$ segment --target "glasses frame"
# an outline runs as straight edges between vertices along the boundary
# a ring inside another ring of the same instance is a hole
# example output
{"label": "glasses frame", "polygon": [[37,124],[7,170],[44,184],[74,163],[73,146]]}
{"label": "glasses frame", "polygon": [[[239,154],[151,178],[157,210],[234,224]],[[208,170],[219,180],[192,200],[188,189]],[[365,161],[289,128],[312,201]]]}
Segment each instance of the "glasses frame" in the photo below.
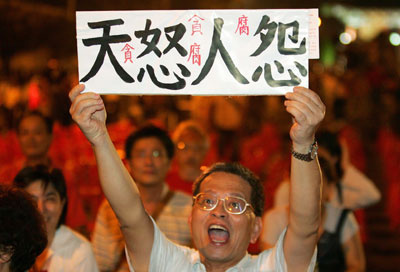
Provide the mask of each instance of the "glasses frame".
{"label": "glasses frame", "polygon": [[[218,205],[219,204],[219,200],[222,200],[223,202],[223,206],[226,212],[230,214],[239,215],[244,213],[247,209],[249,206],[254,213],[254,209],[251,204],[248,203],[244,198],[237,196],[227,196],[223,198],[217,198],[216,196],[216,202],[212,208],[208,209],[206,209],[202,207],[198,204],[197,203],[197,199],[200,195],[204,195],[208,193],[199,193],[195,196],[193,196],[193,205],[197,204],[197,206],[198,206],[203,210],[207,211],[211,211],[215,209]],[[226,203],[225,201],[227,197],[231,197],[239,199],[244,201],[245,205],[244,209],[240,212],[236,212],[228,211],[230,210],[226,207]]]}

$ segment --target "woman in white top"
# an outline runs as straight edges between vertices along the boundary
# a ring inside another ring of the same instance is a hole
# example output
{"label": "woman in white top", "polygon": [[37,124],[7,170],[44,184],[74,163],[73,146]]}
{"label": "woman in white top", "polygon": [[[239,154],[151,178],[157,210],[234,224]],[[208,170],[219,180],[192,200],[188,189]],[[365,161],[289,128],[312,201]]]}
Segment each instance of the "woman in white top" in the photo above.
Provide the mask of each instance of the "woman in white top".
{"label": "woman in white top", "polygon": [[46,249],[36,260],[33,270],[36,271],[59,272],[64,271],[72,271],[77,272],[81,271],[94,272],[98,271],[91,245],[86,238],[64,225],[67,209],[67,193],[66,184],[62,173],[58,168],[50,169],[42,164],[34,167],[29,166],[22,169],[14,179],[14,185],[25,190],[36,199],[39,210],[43,217],[46,224],[48,243]]}
{"label": "woman in white top", "polygon": [[[361,242],[359,226],[353,214],[349,209],[348,204],[350,200],[354,203],[361,203],[360,198],[363,198],[364,194],[354,194],[348,193],[349,189],[343,189],[343,172],[340,164],[341,160],[341,148],[335,134],[328,132],[318,133],[316,138],[319,144],[318,156],[323,176],[323,182],[322,199],[324,203],[322,211],[322,221],[319,231],[318,255],[317,260],[319,263],[319,271],[365,271],[365,257],[363,247]],[[279,205],[267,211],[263,217],[263,230],[261,236],[261,248],[264,250],[274,246],[278,239],[280,234],[286,227],[288,223],[288,205]],[[333,243],[337,243],[337,247],[342,249],[341,252],[332,252],[330,247]],[[323,252],[327,252],[331,251],[322,257]],[[342,265],[337,263],[342,261]],[[336,265],[340,266],[340,268],[334,266]]]}

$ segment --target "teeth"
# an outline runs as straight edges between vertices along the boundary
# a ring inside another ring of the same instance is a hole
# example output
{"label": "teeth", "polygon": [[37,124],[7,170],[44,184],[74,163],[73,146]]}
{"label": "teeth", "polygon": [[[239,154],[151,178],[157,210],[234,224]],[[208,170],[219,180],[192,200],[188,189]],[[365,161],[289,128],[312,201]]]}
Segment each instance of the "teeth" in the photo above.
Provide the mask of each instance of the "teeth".
{"label": "teeth", "polygon": [[215,229],[220,230],[227,231],[227,229],[219,225],[212,225],[208,228],[211,229]]}

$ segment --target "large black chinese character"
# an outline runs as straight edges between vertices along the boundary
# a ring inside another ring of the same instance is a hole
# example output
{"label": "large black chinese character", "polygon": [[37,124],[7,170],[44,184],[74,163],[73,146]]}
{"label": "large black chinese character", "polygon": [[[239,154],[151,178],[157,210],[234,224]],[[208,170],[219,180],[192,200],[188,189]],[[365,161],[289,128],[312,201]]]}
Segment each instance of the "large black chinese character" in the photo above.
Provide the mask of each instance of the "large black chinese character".
{"label": "large black chinese character", "polygon": [[186,31],[186,30],[185,26],[181,23],[180,24],[164,28],[165,33],[175,32],[174,33],[172,37],[166,34],[166,36],[169,42],[170,42],[168,46],[164,49],[163,54],[165,54],[169,52],[172,48],[174,48],[178,51],[181,56],[186,56],[188,53],[184,47],[183,47],[178,43],[184,35]]}
{"label": "large black chinese character", "polygon": [[[257,56],[267,49],[274,39],[277,28],[278,28],[278,51],[283,55],[298,55],[306,53],[306,38],[303,38],[299,48],[286,48],[285,45],[286,33],[288,29],[293,28],[292,35],[288,35],[289,39],[294,43],[298,43],[299,25],[298,21],[294,21],[287,24],[279,23],[279,26],[274,22],[269,23],[270,18],[265,14],[262,18],[257,30],[254,35],[260,34],[261,44],[251,56]],[[265,34],[260,31],[267,30],[267,33]]]}
{"label": "large black chinese character", "polygon": [[85,82],[97,74],[102,65],[104,61],[105,55],[108,54],[110,60],[115,70],[122,80],[126,82],[131,83],[135,81],[122,67],[118,62],[115,57],[111,49],[110,44],[113,43],[120,43],[127,42],[131,41],[131,37],[127,34],[121,35],[116,35],[110,36],[110,32],[111,26],[116,25],[121,25],[125,22],[121,19],[114,19],[116,20],[111,20],[96,22],[88,22],[88,26],[93,29],[103,28],[103,36],[98,38],[91,38],[82,40],[84,45],[87,46],[100,45],[100,49],[96,59],[91,69],[88,74],[81,79],[82,82]]}
{"label": "large black chinese character", "polygon": [[297,43],[298,41],[299,28],[299,24],[296,20],[292,22],[287,24],[279,23],[278,34],[278,51],[283,55],[297,55],[304,54],[306,51],[306,38],[303,38],[303,39],[299,47],[300,48],[285,48],[285,44],[286,32],[289,28],[293,28],[292,35],[288,35],[289,39],[294,43]]}
{"label": "large black chinese character", "polygon": [[[153,51],[158,57],[161,57],[161,52],[157,47],[156,45],[158,44],[160,38],[161,32],[161,30],[157,28],[153,29],[149,29],[152,22],[149,18],[148,20],[147,18],[145,28],[143,31],[135,31],[135,35],[137,38],[141,38],[141,43],[147,45],[146,49],[136,58],[139,58]],[[150,42],[146,39],[151,35],[153,36]]]}
{"label": "large black chinese character", "polygon": [[222,43],[220,38],[222,29],[224,22],[222,18],[215,18],[214,21],[214,28],[211,47],[210,46],[210,51],[207,59],[197,79],[193,81],[192,85],[197,85],[206,77],[210,70],[215,60],[216,55],[218,50],[219,51],[224,62],[232,76],[240,83],[244,84],[248,84],[249,82],[240,72],[236,67],[231,58],[229,54]]}
{"label": "large black chinese character", "polygon": [[[254,35],[255,36],[259,34],[260,34],[261,44],[251,56],[257,56],[262,53],[265,49],[267,49],[274,39],[277,28],[277,23],[273,22],[269,23],[270,18],[266,15],[265,14],[262,18],[260,23]],[[260,32],[263,30],[267,30],[266,34]]]}
{"label": "large black chinese character", "polygon": [[[167,89],[174,90],[178,90],[183,89],[186,85],[186,81],[175,73],[176,72],[173,73],[177,81],[172,83],[166,83],[160,82],[157,78],[155,74],[154,69],[151,65],[146,65],[146,68],[148,73],[151,80],[157,87]],[[182,75],[185,77],[189,77],[191,74],[189,70],[183,65],[178,63],[177,65],[180,70]],[[170,74],[168,68],[163,65],[159,65],[162,72],[165,76],[169,76]],[[145,69],[141,67],[138,77],[139,82],[142,82],[145,73]]]}
{"label": "large black chinese character", "polygon": [[[301,79],[297,76],[294,73],[291,69],[288,69],[288,74],[289,72],[290,79],[280,80],[276,80],[272,77],[271,66],[270,64],[266,63],[265,62],[264,69],[264,78],[269,86],[273,87],[292,86],[296,86],[300,85],[301,81]],[[296,67],[299,71],[301,75],[301,76],[305,77],[307,75],[307,71],[305,67],[296,61],[294,62]],[[257,81],[260,77],[262,72],[262,68],[259,66],[254,72],[252,77],[253,81]],[[285,73],[284,72],[284,68],[282,64],[278,61],[274,61],[276,67],[278,72],[281,74]]]}

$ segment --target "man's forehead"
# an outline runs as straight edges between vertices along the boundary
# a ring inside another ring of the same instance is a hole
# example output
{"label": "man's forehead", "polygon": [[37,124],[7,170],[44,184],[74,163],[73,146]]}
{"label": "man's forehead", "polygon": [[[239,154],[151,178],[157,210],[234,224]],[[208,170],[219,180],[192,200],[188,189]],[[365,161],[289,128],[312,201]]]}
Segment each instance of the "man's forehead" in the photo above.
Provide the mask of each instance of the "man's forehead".
{"label": "man's forehead", "polygon": [[132,147],[132,150],[136,150],[141,149],[139,150],[148,149],[154,149],[154,147],[161,149],[159,148],[165,149],[165,148],[162,142],[156,137],[150,136],[152,137],[139,138],[141,139],[136,140]]}
{"label": "man's forehead", "polygon": [[248,182],[238,175],[226,172],[215,172],[206,177],[200,185],[200,192],[205,192],[210,191],[227,193],[233,195],[246,196],[250,196],[251,188],[250,184]]}
{"label": "man's forehead", "polygon": [[197,132],[193,130],[189,129],[187,129],[180,135],[178,140],[181,141],[188,141],[199,142],[203,140],[202,134],[201,136],[198,132]]}
{"label": "man's forehead", "polygon": [[30,116],[28,116],[24,117],[20,123],[21,128],[22,126],[27,127],[25,126],[34,127],[41,127],[46,128],[46,122],[43,120],[44,119],[38,116],[32,115]]}

